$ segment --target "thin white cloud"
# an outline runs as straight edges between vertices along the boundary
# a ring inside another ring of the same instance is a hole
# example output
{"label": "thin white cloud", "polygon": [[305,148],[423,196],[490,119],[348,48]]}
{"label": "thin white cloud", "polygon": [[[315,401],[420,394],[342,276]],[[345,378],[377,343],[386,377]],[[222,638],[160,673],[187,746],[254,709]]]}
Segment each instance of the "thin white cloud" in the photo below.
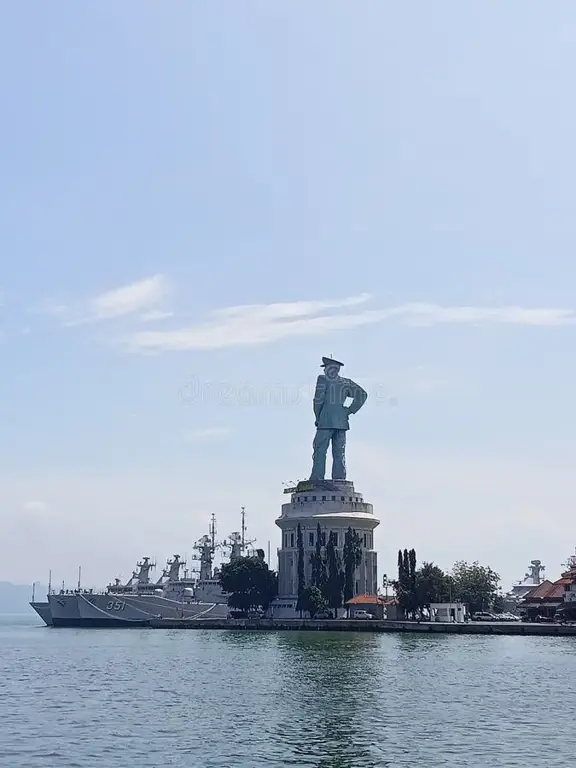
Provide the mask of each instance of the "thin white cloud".
{"label": "thin white cloud", "polygon": [[440,324],[507,324],[539,326],[557,326],[574,324],[576,320],[576,313],[573,309],[551,308],[525,308],[517,306],[485,307],[466,306],[444,307],[435,304],[417,303],[410,303],[397,308],[397,313],[403,315],[405,322],[410,325],[417,325],[428,326]]}
{"label": "thin white cloud", "polygon": [[526,308],[515,306],[489,307],[459,306],[447,307],[426,303],[409,303],[384,309],[362,310],[353,309],[369,300],[369,293],[338,300],[322,301],[301,301],[271,304],[235,306],[213,311],[205,322],[174,330],[155,330],[132,333],[125,340],[130,348],[141,351],[206,350],[239,345],[265,344],[289,337],[323,335],[338,331],[396,319],[409,326],[431,326],[441,324],[508,324],[530,326],[561,326],[575,324],[576,314],[572,309],[542,308]]}
{"label": "thin white cloud", "polygon": [[65,325],[72,326],[104,320],[119,318],[141,312],[141,319],[148,319],[157,320],[161,318],[159,314],[146,318],[146,313],[161,312],[159,306],[172,290],[169,280],[164,275],[158,274],[111,290],[83,301],[68,305],[59,302],[47,301],[41,306],[40,311],[46,312],[62,319]]}
{"label": "thin white cloud", "polygon": [[227,427],[212,426],[214,427],[208,427],[191,430],[185,434],[185,440],[189,442],[197,442],[209,440],[225,438],[231,434],[231,430]]}
{"label": "thin white cloud", "polygon": [[168,294],[169,286],[166,277],[162,275],[157,275],[144,279],[105,293],[92,299],[88,305],[89,312],[98,319],[112,318],[143,310],[155,305]]}
{"label": "thin white cloud", "polygon": [[24,501],[22,504],[22,509],[27,512],[40,513],[47,511],[48,506],[45,502],[39,501],[29,500],[31,501]]}
{"label": "thin white cloud", "polygon": [[167,319],[174,316],[174,313],[169,311],[152,310],[141,314],[138,319],[144,322],[149,322]]}

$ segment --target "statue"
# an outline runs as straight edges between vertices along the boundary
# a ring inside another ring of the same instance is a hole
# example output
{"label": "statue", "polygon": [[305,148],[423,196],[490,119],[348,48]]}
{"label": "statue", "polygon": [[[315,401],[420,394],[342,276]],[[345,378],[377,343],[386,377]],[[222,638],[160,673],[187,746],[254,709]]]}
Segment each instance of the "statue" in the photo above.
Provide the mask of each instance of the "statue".
{"label": "statue", "polygon": [[[313,403],[317,432],[313,444],[313,465],[310,482],[323,481],[325,477],[327,452],[330,442],[332,443],[332,480],[346,480],[345,450],[346,444],[346,433],[349,429],[349,416],[356,413],[366,402],[367,392],[352,380],[340,377],[339,372],[344,363],[323,356],[322,365],[325,374],[318,376]],[[348,399],[353,400],[349,406],[344,405]]]}

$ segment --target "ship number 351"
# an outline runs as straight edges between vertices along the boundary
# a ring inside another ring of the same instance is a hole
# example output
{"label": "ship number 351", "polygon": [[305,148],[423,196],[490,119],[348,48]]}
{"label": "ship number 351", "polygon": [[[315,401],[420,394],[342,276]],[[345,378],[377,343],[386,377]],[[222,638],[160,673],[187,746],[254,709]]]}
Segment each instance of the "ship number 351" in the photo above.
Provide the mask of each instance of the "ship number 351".
{"label": "ship number 351", "polygon": [[111,610],[118,611],[124,610],[125,606],[126,605],[124,601],[113,601],[113,600],[108,602],[106,606],[106,610],[111,611]]}

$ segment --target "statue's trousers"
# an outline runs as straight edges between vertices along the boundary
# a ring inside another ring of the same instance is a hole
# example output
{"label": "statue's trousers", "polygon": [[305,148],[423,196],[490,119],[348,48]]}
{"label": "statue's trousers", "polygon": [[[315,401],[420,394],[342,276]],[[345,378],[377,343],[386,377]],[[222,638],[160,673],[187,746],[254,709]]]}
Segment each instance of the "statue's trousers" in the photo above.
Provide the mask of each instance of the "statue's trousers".
{"label": "statue's trousers", "polygon": [[332,443],[332,455],[333,459],[332,470],[332,479],[337,480],[346,480],[345,450],[346,444],[346,430],[338,429],[317,429],[316,435],[313,442],[313,465],[312,474],[309,480],[325,480],[326,462],[327,451],[331,440]]}

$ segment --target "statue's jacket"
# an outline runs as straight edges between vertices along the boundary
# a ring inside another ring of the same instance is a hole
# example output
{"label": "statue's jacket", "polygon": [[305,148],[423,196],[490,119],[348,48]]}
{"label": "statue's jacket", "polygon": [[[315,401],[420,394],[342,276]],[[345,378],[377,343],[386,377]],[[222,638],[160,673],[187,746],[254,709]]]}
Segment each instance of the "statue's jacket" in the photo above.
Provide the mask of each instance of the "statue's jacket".
{"label": "statue's jacket", "polygon": [[[367,398],[367,392],[352,380],[338,376],[332,380],[328,380],[325,375],[320,375],[317,380],[314,398],[314,411],[316,419],[316,425],[318,429],[328,429],[349,430],[349,414],[354,414],[363,406]],[[353,400],[349,407],[344,404],[349,397]]]}

